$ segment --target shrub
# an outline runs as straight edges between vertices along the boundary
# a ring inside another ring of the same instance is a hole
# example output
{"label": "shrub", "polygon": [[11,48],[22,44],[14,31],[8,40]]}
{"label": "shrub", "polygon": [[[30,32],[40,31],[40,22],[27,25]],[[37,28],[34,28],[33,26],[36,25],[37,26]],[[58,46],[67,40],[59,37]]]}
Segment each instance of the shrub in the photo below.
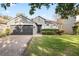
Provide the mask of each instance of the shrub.
{"label": "shrub", "polygon": [[12,32],[13,31],[9,28],[6,28],[4,31],[6,35],[10,35]]}
{"label": "shrub", "polygon": [[50,35],[57,34],[58,29],[42,29],[41,33],[42,31],[42,34],[46,35]]}
{"label": "shrub", "polygon": [[6,35],[2,30],[0,33],[0,37],[5,37]]}
{"label": "shrub", "polygon": [[79,34],[79,26],[77,29],[77,33],[75,34]]}
{"label": "shrub", "polygon": [[57,33],[58,34],[60,35],[64,33],[64,30],[58,30]]}
{"label": "shrub", "polygon": [[3,30],[0,32],[0,37],[4,37],[11,34],[12,32],[13,31],[9,28],[7,28]]}

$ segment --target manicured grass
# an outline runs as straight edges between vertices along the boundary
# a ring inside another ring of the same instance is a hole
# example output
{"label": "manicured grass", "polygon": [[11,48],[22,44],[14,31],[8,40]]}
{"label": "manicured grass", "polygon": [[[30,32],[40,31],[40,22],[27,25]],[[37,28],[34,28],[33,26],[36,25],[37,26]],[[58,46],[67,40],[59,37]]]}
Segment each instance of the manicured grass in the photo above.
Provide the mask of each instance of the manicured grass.
{"label": "manicured grass", "polygon": [[79,56],[79,35],[45,35],[41,37],[34,37],[31,43],[28,48],[28,49],[30,53],[30,55],[44,56]]}

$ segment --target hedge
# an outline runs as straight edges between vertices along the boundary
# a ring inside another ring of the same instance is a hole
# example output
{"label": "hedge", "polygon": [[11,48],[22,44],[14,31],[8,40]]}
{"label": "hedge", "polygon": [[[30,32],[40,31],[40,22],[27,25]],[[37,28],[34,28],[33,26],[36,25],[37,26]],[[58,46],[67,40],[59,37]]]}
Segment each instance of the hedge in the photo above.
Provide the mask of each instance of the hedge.
{"label": "hedge", "polygon": [[57,34],[58,29],[42,29],[41,33],[42,31],[42,34],[46,35],[50,35]]}

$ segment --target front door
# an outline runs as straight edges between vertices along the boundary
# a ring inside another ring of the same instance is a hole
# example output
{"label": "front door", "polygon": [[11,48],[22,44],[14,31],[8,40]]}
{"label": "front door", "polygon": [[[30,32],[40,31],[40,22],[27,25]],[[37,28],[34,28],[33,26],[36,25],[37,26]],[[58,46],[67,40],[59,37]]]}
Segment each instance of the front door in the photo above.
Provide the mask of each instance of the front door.
{"label": "front door", "polygon": [[42,25],[37,25],[37,33],[41,33],[41,29]]}

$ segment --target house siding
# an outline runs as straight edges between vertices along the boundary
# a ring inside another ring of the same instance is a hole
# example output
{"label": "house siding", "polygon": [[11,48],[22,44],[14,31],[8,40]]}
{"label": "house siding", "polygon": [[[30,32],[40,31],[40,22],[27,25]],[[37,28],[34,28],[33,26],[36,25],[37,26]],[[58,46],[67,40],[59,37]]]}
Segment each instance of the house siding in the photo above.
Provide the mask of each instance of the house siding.
{"label": "house siding", "polygon": [[45,19],[44,19],[39,16],[33,19],[33,21],[39,25],[42,25],[42,29],[45,28]]}
{"label": "house siding", "polygon": [[58,29],[58,25],[56,24],[45,24],[45,27],[43,28],[50,29]]}
{"label": "house siding", "polygon": [[33,23],[33,35],[37,34],[37,27],[35,23]]}
{"label": "house siding", "polygon": [[[27,34],[29,35],[36,34],[37,31],[35,31],[36,29],[36,24],[34,23],[29,19],[24,16],[20,15],[22,16],[18,16],[13,19],[6,24],[11,26],[10,27],[13,29],[13,32],[14,30],[13,34],[21,34],[26,35],[24,34],[28,35]],[[23,28],[21,29],[17,29],[16,26],[21,27]],[[20,30],[24,30],[22,32],[18,31]]]}
{"label": "house siding", "polygon": [[[49,23],[48,24],[47,26],[47,19],[42,18],[42,17],[39,16],[33,19],[33,21],[39,25],[42,25],[42,28],[40,29],[58,29],[58,24],[56,23],[51,23],[53,24]],[[50,21],[50,20],[49,19],[49,21]]]}

